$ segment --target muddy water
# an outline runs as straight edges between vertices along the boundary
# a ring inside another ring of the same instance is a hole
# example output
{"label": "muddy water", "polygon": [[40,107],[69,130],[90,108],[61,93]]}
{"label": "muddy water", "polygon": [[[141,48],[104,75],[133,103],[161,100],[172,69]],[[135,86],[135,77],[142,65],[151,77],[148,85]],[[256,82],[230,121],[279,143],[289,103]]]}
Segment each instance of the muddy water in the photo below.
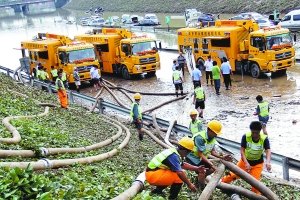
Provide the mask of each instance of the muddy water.
{"label": "muddy water", "polygon": [[[205,113],[205,120],[216,119],[221,120],[224,125],[224,132],[223,137],[239,142],[243,133],[248,132],[248,127],[250,122],[257,119],[253,114],[257,104],[255,99],[256,95],[261,94],[271,103],[271,118],[268,127],[269,135],[273,151],[289,156],[300,159],[300,145],[298,137],[300,125],[300,103],[299,96],[300,66],[289,70],[287,76],[278,77],[271,79],[266,78],[260,79],[254,79],[247,76],[235,75],[233,78],[233,87],[231,91],[227,91],[222,87],[220,96],[216,96],[213,87],[204,85],[207,98]],[[54,23],[54,17],[60,16],[64,19],[70,16],[81,17],[83,12],[73,12],[61,10],[56,13],[45,16],[33,16],[31,17],[19,16],[7,19],[0,19],[0,65],[6,66],[13,69],[19,66],[18,59],[22,53],[12,48],[19,47],[21,40],[30,39],[39,32],[52,32],[65,34],[71,36],[82,33],[92,28],[88,27],[83,27],[79,25],[66,25],[65,22],[58,23]],[[171,80],[172,72],[171,67],[173,59],[177,57],[176,53],[160,52],[162,67],[153,78],[144,78],[128,81],[108,75],[104,75],[105,78],[120,86],[139,91],[156,92],[171,92],[175,90]],[[171,120],[176,118],[179,124],[188,125],[189,121],[188,113],[193,107],[190,95],[188,98],[165,106],[153,112],[159,117]],[[163,41],[163,47],[176,48],[176,35],[169,33],[150,33],[148,34]],[[154,106],[173,97],[164,97],[144,96],[141,103],[143,108],[146,109]],[[184,92],[192,92],[192,87],[191,78],[186,71],[184,87]],[[113,100],[106,92],[103,99],[113,101]],[[89,88],[84,88],[83,93],[91,94]],[[122,99],[129,104],[125,97],[118,93]],[[165,14],[159,15],[161,21],[164,21],[163,17]],[[176,25],[181,22],[172,21]],[[293,120],[299,121],[293,125]]]}

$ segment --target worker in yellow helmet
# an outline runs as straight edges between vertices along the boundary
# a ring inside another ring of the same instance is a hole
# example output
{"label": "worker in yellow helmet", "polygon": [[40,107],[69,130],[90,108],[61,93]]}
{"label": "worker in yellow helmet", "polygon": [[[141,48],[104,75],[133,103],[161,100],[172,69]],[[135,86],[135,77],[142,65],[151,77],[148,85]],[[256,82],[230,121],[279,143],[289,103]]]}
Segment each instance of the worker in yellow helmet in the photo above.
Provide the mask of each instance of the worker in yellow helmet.
{"label": "worker in yellow helmet", "polygon": [[143,140],[143,133],[142,129],[143,125],[142,118],[142,110],[140,106],[140,101],[142,97],[140,94],[141,93],[136,93],[135,95],[134,93],[134,98],[135,102],[132,103],[130,114],[130,118],[132,122],[133,123],[134,123],[138,131],[139,139],[139,140]]}
{"label": "worker in yellow helmet", "polygon": [[[219,121],[215,120],[211,120],[213,121],[208,122],[207,129],[206,131],[204,130],[193,135],[194,147],[193,152],[189,153],[187,157],[186,161],[193,165],[198,166],[203,165],[210,170],[207,170],[206,176],[212,173],[216,170],[216,168],[212,162],[207,159],[210,154],[218,158],[227,160],[231,160],[231,156],[227,155],[223,156],[223,155],[218,153],[215,149],[215,145],[217,144],[216,136],[217,136],[221,135],[222,131],[222,125]],[[199,183],[201,187],[204,187],[205,180],[205,176],[203,176],[201,180],[198,179]]]}
{"label": "worker in yellow helmet", "polygon": [[183,169],[194,171],[200,173],[204,173],[205,169],[202,167],[194,166],[183,161],[184,157],[193,150],[194,146],[193,139],[186,137],[181,138],[178,143],[178,148],[173,148],[167,149],[156,155],[149,163],[146,169],[146,173],[145,174],[147,182],[151,185],[157,186],[154,190],[152,190],[151,194],[163,194],[163,190],[169,186],[171,186],[170,191],[169,200],[177,199],[179,193],[184,182],[187,184],[188,188],[194,192],[197,190],[194,184],[188,179],[186,174]]}
{"label": "worker in yellow helmet", "polygon": [[203,128],[201,127],[203,126],[202,121],[198,119],[198,114],[197,110],[193,109],[190,113],[190,115],[191,121],[189,125],[189,129],[192,134],[193,135],[197,133],[202,131]]}

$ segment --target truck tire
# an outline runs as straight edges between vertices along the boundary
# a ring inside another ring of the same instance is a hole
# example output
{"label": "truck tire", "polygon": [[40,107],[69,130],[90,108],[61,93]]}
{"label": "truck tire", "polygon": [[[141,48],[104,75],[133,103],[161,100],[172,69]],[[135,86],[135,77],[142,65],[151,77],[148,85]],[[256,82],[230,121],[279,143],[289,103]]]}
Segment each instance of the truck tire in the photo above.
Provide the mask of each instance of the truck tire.
{"label": "truck tire", "polygon": [[261,71],[259,65],[256,63],[252,63],[250,69],[250,73],[253,78],[259,78],[261,75]]}
{"label": "truck tire", "polygon": [[198,66],[200,62],[201,63],[204,64],[202,66],[204,67],[200,68],[201,71],[205,71],[205,66],[204,65],[205,61],[200,57],[199,59],[198,57],[197,64]]}
{"label": "truck tire", "polygon": [[150,77],[151,77],[155,76],[156,72],[157,71],[153,71],[151,72],[147,72],[147,76]]}
{"label": "truck tire", "polygon": [[123,66],[122,71],[122,77],[127,80],[129,80],[131,77],[131,75],[130,75],[126,66]]}

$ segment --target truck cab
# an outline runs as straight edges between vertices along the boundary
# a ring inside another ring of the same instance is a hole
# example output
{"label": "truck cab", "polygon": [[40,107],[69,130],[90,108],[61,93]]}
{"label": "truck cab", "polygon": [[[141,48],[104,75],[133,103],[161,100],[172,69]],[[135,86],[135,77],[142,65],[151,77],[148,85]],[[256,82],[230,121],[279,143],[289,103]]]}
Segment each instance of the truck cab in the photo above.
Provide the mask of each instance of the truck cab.
{"label": "truck cab", "polygon": [[118,28],[102,28],[104,29],[95,30],[90,34],[79,35],[74,37],[79,41],[83,41],[91,43],[94,45],[96,54],[99,60],[102,72],[115,74],[120,75],[125,79],[129,79],[135,75],[139,75],[145,73],[152,75],[160,68],[160,62],[159,55],[157,50],[156,41],[152,39],[145,36],[136,36],[131,32],[126,29]]}
{"label": "truck cab", "polygon": [[22,54],[24,56],[28,55],[30,60],[30,74],[39,62],[40,62],[50,76],[51,66],[57,69],[62,69],[66,72],[68,79],[68,83],[74,83],[73,73],[74,67],[78,68],[80,77],[82,81],[87,81],[91,79],[89,71],[92,66],[94,66],[99,69],[99,63],[96,57],[94,50],[94,46],[88,43],[73,41],[67,37],[62,35],[51,34],[45,33],[39,33],[37,38],[30,41],[25,41],[21,42]]}

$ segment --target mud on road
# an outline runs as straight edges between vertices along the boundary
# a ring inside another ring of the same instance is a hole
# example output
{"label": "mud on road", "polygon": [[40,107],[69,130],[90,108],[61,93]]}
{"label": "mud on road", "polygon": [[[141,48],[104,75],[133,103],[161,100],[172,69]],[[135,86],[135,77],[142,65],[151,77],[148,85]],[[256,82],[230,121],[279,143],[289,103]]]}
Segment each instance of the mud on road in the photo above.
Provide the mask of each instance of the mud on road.
{"label": "mud on road", "polygon": [[[270,104],[270,119],[267,127],[271,144],[272,151],[294,158],[300,159],[300,144],[299,140],[300,120],[300,65],[288,70],[286,76],[275,77],[271,79],[267,78],[255,79],[249,76],[233,75],[232,90],[225,90],[224,84],[222,83],[220,96],[216,96],[213,86],[206,86],[205,74],[202,78],[202,82],[206,95],[206,106],[204,114],[204,121],[208,121],[212,119],[220,120],[224,126],[222,137],[240,142],[242,135],[249,131],[249,125],[251,121],[257,120],[257,116],[252,115],[255,111],[257,104],[255,97],[260,93]],[[108,75],[103,75],[104,78],[119,86],[133,90],[147,92],[174,92],[175,90],[172,81],[172,60],[178,56],[174,53],[160,52],[162,67],[154,77],[143,77],[132,80],[124,80],[120,78]],[[193,87],[190,75],[186,69],[184,77],[185,81],[183,85],[184,91],[190,93],[184,100],[178,101],[164,106],[152,112],[158,117],[168,120],[177,119],[177,123],[188,126],[189,122],[189,111],[193,109],[192,98]],[[141,103],[142,108],[145,110],[161,103],[175,97],[175,96],[143,96]],[[116,91],[116,93],[129,107],[130,103],[122,93]],[[115,102],[108,93],[104,92],[101,96],[107,101]],[[86,88],[82,91],[93,96],[96,93],[90,93],[90,88]]]}

